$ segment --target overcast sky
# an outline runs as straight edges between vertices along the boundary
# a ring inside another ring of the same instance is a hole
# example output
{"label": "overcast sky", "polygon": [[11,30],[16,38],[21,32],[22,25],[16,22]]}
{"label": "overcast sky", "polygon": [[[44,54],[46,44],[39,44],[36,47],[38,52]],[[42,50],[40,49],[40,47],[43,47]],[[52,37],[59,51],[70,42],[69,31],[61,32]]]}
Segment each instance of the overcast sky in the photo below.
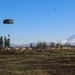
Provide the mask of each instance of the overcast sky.
{"label": "overcast sky", "polygon": [[[9,33],[11,38],[11,43],[18,44],[30,43],[31,42],[44,41],[48,42],[52,41],[56,42],[60,40],[64,39],[68,37],[74,33],[75,33],[75,0],[0,0],[0,35],[5,36],[7,36]],[[14,24],[13,25],[11,24],[9,25],[3,24],[3,20],[6,19],[12,19],[14,20]]]}

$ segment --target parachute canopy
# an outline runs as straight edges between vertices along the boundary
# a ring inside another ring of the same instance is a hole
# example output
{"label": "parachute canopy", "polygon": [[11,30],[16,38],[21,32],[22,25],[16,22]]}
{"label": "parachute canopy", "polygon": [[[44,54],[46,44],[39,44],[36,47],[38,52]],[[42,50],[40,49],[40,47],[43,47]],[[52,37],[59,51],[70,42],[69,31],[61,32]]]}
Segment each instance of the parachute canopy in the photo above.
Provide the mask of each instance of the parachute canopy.
{"label": "parachute canopy", "polygon": [[14,24],[14,21],[11,19],[6,19],[2,22],[5,24]]}

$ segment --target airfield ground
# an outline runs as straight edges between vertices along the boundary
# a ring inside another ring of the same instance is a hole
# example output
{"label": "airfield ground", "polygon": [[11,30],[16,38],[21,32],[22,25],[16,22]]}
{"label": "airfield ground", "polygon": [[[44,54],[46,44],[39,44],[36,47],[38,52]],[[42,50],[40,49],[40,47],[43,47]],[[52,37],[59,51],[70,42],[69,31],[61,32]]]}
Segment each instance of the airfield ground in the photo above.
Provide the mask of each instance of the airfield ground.
{"label": "airfield ground", "polygon": [[17,53],[9,52],[8,51],[6,52],[0,51],[0,75],[75,75],[75,50],[52,50],[54,51],[48,50],[27,50],[23,52],[15,52]]}

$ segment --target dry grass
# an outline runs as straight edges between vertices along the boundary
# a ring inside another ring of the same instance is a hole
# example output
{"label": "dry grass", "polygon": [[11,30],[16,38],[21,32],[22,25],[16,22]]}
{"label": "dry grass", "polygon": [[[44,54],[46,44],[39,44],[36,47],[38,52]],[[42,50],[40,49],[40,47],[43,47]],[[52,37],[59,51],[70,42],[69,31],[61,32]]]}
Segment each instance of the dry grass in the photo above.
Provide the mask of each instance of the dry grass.
{"label": "dry grass", "polygon": [[34,50],[30,50],[32,51],[26,51],[19,53],[21,52],[15,52],[17,53],[13,52],[8,52],[8,51],[6,52],[0,51],[0,75],[75,75],[75,50],[56,50],[52,51],[48,50],[39,50],[41,51]]}

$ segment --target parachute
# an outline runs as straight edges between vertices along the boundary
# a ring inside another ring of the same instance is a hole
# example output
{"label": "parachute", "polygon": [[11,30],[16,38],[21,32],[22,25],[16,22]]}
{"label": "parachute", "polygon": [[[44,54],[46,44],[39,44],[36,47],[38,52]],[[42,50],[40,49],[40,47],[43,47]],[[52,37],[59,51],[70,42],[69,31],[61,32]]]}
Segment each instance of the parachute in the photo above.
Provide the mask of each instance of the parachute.
{"label": "parachute", "polygon": [[[10,19],[5,19],[4,21],[3,19],[3,24],[14,24],[14,20]],[[8,36],[9,37],[10,37],[10,33],[11,27],[10,25],[5,25],[4,28],[5,26],[7,31],[5,31],[9,33]]]}
{"label": "parachute", "polygon": [[2,22],[5,24],[14,24],[14,21],[11,19],[6,19]]}

